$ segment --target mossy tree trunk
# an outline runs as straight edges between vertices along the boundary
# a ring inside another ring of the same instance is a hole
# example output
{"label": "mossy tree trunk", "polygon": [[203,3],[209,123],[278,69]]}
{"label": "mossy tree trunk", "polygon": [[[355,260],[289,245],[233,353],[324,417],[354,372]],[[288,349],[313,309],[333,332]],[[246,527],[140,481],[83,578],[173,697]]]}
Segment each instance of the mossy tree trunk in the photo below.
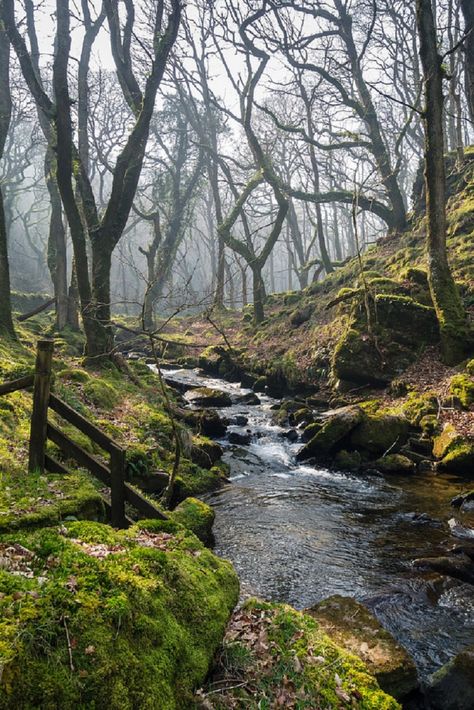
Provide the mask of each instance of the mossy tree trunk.
{"label": "mossy tree trunk", "polygon": [[437,40],[432,8],[430,0],[417,0],[417,23],[420,42],[420,55],[424,74],[426,103],[424,112],[425,132],[425,174],[428,226],[427,235],[428,275],[431,294],[440,328],[441,341],[444,360],[449,364],[455,364],[466,358],[468,343],[468,327],[467,318],[448,263],[446,245],[446,189],[443,128],[444,124],[443,109],[443,75],[442,60],[437,51]]}
{"label": "mossy tree trunk", "polygon": [[[15,338],[15,332],[12,318],[10,284],[7,231],[2,190],[0,185],[0,332]],[[10,88],[10,45],[2,24],[0,21],[0,160],[3,155],[4,148],[10,124],[12,107]]]}

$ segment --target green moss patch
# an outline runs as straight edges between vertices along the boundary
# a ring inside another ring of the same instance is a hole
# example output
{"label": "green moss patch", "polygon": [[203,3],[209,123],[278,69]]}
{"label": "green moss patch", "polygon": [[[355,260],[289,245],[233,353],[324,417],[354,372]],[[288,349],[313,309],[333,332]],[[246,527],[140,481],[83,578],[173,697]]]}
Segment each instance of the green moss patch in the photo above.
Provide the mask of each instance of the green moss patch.
{"label": "green moss patch", "polygon": [[212,528],[215,518],[215,514],[213,508],[202,501],[195,498],[189,497],[180,503],[173,511],[168,513],[168,516],[174,521],[182,525],[193,532],[204,544],[208,545],[213,542]]}
{"label": "green moss patch", "polygon": [[120,533],[98,523],[68,523],[59,530],[49,529],[0,538],[0,708],[96,708],[182,710],[190,705],[191,692],[204,678],[238,595],[238,580],[230,564],[217,558],[201,544],[193,534],[170,522],[147,522]]}
{"label": "green moss patch", "polygon": [[20,475],[9,475],[3,472],[0,476],[0,532],[22,528],[58,523],[69,516],[92,520],[104,520],[105,516],[103,500],[87,474],[76,473],[68,476],[26,474]]}

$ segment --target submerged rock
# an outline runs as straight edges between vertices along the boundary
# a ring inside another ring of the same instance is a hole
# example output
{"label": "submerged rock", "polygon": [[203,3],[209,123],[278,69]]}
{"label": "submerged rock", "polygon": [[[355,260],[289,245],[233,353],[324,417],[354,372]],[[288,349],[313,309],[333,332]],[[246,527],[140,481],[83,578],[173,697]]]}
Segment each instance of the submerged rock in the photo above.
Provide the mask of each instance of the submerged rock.
{"label": "submerged rock", "polygon": [[206,407],[226,407],[231,406],[232,402],[229,394],[220,390],[204,387],[200,387],[192,390],[187,394],[187,398],[190,403],[194,405]]}
{"label": "submerged rock", "polygon": [[247,433],[233,432],[228,433],[228,439],[231,444],[238,445],[249,445],[251,440],[251,434]]}
{"label": "submerged rock", "polygon": [[248,393],[239,395],[234,398],[234,402],[237,404],[252,406],[260,404],[260,400],[258,396],[253,392]]}
{"label": "submerged rock", "polygon": [[352,598],[335,595],[304,611],[316,619],[324,631],[339,645],[360,658],[366,665],[370,673],[375,676],[381,688],[398,700],[404,698],[418,687],[418,679],[415,665],[408,653],[363,605]]}
{"label": "submerged rock", "polygon": [[457,554],[452,556],[443,556],[432,558],[421,558],[414,560],[414,567],[421,569],[434,571],[442,575],[458,579],[469,584],[474,584],[474,563],[467,555],[461,554]]}
{"label": "submerged rock", "polygon": [[451,661],[444,666],[431,677],[426,691],[426,695],[432,710],[472,710],[474,706],[474,645],[462,651]]}
{"label": "submerged rock", "polygon": [[297,460],[306,460],[314,456],[328,455],[363,419],[363,412],[358,406],[349,406],[333,411],[321,428],[311,440],[297,453]]}

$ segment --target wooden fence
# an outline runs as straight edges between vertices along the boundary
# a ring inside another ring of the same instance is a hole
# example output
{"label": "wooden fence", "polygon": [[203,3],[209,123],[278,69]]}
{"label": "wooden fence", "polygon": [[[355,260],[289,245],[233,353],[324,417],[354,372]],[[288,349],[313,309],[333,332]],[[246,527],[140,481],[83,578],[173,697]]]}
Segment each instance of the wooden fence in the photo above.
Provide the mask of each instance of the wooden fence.
{"label": "wooden fence", "polygon": [[[46,453],[46,444],[49,439],[57,446],[66,459],[72,459],[81,467],[85,468],[102,483],[110,489],[110,502],[103,496],[113,527],[126,528],[132,521],[126,516],[125,507],[128,502],[142,517],[166,519],[165,515],[155,506],[125,481],[126,463],[126,450],[115,442],[97,427],[51,392],[51,381],[54,344],[53,340],[39,340],[37,346],[35,373],[16,380],[0,384],[0,395],[23,389],[33,388],[33,402],[29,446],[29,472],[47,470],[54,473],[68,474],[69,470],[64,464]],[[48,420],[48,410],[50,409],[78,429],[108,454],[110,458],[109,467],[90,454]]]}

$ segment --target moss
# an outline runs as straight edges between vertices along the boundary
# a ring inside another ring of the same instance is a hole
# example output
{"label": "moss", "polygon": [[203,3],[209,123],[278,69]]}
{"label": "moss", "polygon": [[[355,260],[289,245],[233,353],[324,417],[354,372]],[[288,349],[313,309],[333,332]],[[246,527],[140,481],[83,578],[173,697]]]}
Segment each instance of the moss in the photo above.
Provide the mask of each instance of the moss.
{"label": "moss", "polygon": [[442,458],[445,456],[455,443],[459,443],[462,439],[453,425],[449,423],[447,423],[440,434],[435,437],[433,444],[433,455],[438,458]]}
{"label": "moss", "polygon": [[415,391],[409,393],[407,399],[402,408],[404,414],[412,425],[419,425],[421,421],[424,417],[438,414],[439,410],[439,404],[437,395],[433,392],[429,392],[421,394]]}
{"label": "moss", "polygon": [[[376,681],[361,660],[336,645],[321,629],[314,619],[285,605],[249,600],[235,616],[227,633],[221,658],[225,661],[229,656],[231,661],[228,668],[218,668],[219,678],[229,678],[230,690],[223,689],[213,700],[215,710],[231,707],[241,710],[258,710],[279,707],[294,707],[300,710],[310,710],[317,708],[357,707],[361,710],[396,710],[400,708],[397,702],[381,690]],[[249,633],[242,634],[242,626],[249,628]],[[245,679],[243,683],[235,683],[236,677]]]}
{"label": "moss", "polygon": [[216,442],[202,435],[200,436],[193,436],[192,441],[191,451],[189,456],[193,462],[205,469],[209,469],[221,458],[223,451],[220,445]]}
{"label": "moss", "polygon": [[86,474],[76,473],[68,476],[23,474],[10,475],[3,472],[0,476],[0,532],[43,525],[49,525],[60,522],[69,516],[94,520],[104,520],[105,512],[102,498]]}
{"label": "moss", "polygon": [[204,544],[208,545],[213,542],[212,527],[214,522],[215,516],[214,510],[208,505],[198,499],[190,497],[181,502],[172,512],[168,514],[172,520],[182,525],[187,529],[191,530]]}
{"label": "moss", "polygon": [[94,379],[85,384],[84,389],[84,393],[87,399],[95,406],[104,409],[111,409],[115,407],[119,400],[120,395],[116,388],[109,383],[101,379]]}
{"label": "moss", "polygon": [[179,710],[189,705],[193,688],[203,680],[238,595],[238,580],[229,563],[219,559],[203,547],[195,536],[172,522],[143,522],[127,531],[115,532],[107,526],[89,523],[68,523],[63,534],[51,529],[1,539],[3,545],[20,544],[24,549],[22,567],[26,574],[14,575],[5,568],[0,574],[0,666],[3,670],[0,682],[0,708],[43,708],[110,707],[123,709],[160,707],[164,710]]}
{"label": "moss", "polygon": [[472,359],[467,363],[466,368],[466,372],[470,375],[474,376],[474,359]]}
{"label": "moss", "polygon": [[450,383],[450,393],[459,399],[462,405],[465,409],[469,409],[474,402],[474,378],[466,374],[459,374],[452,377]]}
{"label": "moss", "polygon": [[89,373],[85,370],[79,368],[75,369],[71,368],[67,368],[59,371],[56,375],[58,379],[67,380],[83,384],[90,382],[91,377]]}

